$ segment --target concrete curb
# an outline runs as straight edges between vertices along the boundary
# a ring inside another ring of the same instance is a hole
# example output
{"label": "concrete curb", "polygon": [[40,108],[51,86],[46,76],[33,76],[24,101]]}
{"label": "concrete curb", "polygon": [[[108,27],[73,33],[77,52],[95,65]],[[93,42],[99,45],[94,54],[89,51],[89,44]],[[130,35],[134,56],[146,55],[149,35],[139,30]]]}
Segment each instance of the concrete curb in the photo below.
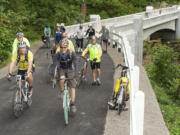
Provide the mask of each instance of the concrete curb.
{"label": "concrete curb", "polygon": [[[7,74],[8,73],[8,69],[9,65],[8,63],[6,66],[1,69],[0,70],[0,79],[4,78]],[[31,49],[34,55],[37,51],[43,44],[44,43],[40,42],[36,44],[31,47]],[[16,69],[15,68],[15,70],[16,70]]]}

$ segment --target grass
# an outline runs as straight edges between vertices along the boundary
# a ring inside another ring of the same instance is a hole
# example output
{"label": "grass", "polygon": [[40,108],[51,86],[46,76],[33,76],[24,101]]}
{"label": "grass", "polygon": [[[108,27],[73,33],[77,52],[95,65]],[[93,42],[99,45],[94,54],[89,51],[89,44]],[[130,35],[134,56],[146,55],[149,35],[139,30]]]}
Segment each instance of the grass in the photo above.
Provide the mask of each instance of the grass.
{"label": "grass", "polygon": [[180,135],[180,109],[179,102],[180,100],[175,100],[175,98],[174,98],[170,95],[165,92],[168,91],[164,88],[158,86],[158,84],[152,81],[151,82],[152,86],[155,92],[158,102],[160,106],[161,111],[163,115],[165,122],[169,130],[171,135]]}

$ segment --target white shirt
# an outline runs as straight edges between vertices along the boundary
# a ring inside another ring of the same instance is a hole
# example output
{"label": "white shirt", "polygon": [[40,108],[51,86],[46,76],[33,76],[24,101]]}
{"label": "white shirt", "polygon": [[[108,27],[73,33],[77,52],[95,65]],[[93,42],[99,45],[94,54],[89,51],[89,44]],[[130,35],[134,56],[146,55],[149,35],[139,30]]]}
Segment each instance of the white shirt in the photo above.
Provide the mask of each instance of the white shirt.
{"label": "white shirt", "polygon": [[84,38],[84,35],[85,33],[82,27],[82,29],[79,28],[77,31],[77,38],[80,39]]}

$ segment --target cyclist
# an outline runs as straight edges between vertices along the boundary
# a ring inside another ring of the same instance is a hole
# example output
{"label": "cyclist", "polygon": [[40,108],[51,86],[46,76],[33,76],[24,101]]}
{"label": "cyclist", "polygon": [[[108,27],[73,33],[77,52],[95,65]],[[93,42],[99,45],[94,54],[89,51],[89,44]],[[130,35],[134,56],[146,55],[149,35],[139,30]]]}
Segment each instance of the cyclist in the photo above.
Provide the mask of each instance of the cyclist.
{"label": "cyclist", "polygon": [[106,25],[102,25],[102,28],[100,32],[98,32],[102,34],[101,38],[103,43],[103,46],[104,44],[106,51],[105,49],[104,53],[107,53],[107,48],[109,36],[109,30],[104,26]]}
{"label": "cyclist", "polygon": [[[61,49],[57,54],[57,58],[58,74],[59,78],[62,79],[66,77],[69,78],[73,78],[77,76],[77,58],[75,53],[68,49],[68,44],[69,44],[68,40],[64,39],[63,38],[60,45]],[[71,100],[71,104],[70,104],[72,112],[76,112],[75,99],[75,90],[76,84],[75,80],[71,80],[69,81]],[[59,85],[61,89],[59,97],[62,98],[64,94],[64,80],[60,80],[59,83]]]}
{"label": "cyclist", "polygon": [[44,36],[46,37],[43,37],[47,39],[47,43],[48,41],[50,45],[50,41],[51,31],[49,24],[46,24],[46,27],[44,29]]}
{"label": "cyclist", "polygon": [[80,25],[78,30],[76,32],[77,37],[77,41],[78,51],[76,52],[82,52],[83,50],[83,44],[84,32],[83,27],[84,26]]}
{"label": "cyclist", "polygon": [[[69,41],[68,42],[68,49],[69,49],[74,52],[75,52],[74,46],[71,40],[68,39],[68,34],[67,33],[63,33],[62,35],[62,39],[65,40]],[[60,51],[60,46],[58,46],[56,50],[56,53]]]}
{"label": "cyclist", "polygon": [[[85,56],[88,51],[89,51],[89,56],[92,72],[93,81],[92,85],[97,85],[95,84],[99,85],[101,84],[100,77],[101,69],[100,71],[100,66],[102,53],[102,49],[100,45],[96,43],[96,37],[94,36],[92,36],[91,41],[92,39],[92,44],[88,44],[88,47],[83,51],[82,56]],[[97,80],[96,77],[96,73],[97,75]]]}
{"label": "cyclist", "polygon": [[62,34],[65,32],[61,29],[61,25],[58,23],[57,22],[56,29],[54,35],[54,39],[55,47],[56,49],[58,45],[62,39]]}
{"label": "cyclist", "polygon": [[27,50],[27,46],[26,42],[22,41],[21,40],[18,44],[18,51],[12,55],[12,59],[10,64],[9,66],[8,73],[9,71],[8,76],[10,78],[11,78],[14,65],[17,60],[18,68],[18,75],[22,75],[23,77],[22,79],[24,79],[24,76],[26,73],[28,77],[27,80],[29,84],[29,90],[28,92],[30,97],[32,95],[33,81],[33,75],[32,77],[33,69],[33,56],[32,52],[28,49]]}
{"label": "cyclist", "polygon": [[95,30],[92,26],[92,24],[89,24],[89,27],[86,33],[86,37],[88,34],[88,45],[90,43],[92,35],[93,36],[95,36]]}
{"label": "cyclist", "polygon": [[12,53],[13,55],[16,51],[17,52],[18,41],[19,42],[24,41],[29,48],[30,48],[30,45],[28,39],[23,36],[25,35],[21,32],[19,32],[16,34],[17,38],[15,38],[15,39],[12,46]]}

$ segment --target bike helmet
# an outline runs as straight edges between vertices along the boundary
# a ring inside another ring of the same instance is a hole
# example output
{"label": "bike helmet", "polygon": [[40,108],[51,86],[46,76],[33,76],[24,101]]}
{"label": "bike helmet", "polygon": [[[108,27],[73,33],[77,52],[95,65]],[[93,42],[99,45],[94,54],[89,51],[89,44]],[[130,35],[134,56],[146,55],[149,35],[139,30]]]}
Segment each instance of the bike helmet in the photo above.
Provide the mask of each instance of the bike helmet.
{"label": "bike helmet", "polygon": [[27,46],[26,42],[22,41],[21,41],[19,42],[18,43],[18,48],[22,48]]}
{"label": "bike helmet", "polygon": [[59,23],[58,22],[56,26],[59,27],[62,25]]}
{"label": "bike helmet", "polygon": [[22,36],[23,38],[24,34],[22,32],[18,32],[16,35],[17,37]]}
{"label": "bike helmet", "polygon": [[60,46],[68,46],[69,43],[67,39],[63,39],[61,42]]}

